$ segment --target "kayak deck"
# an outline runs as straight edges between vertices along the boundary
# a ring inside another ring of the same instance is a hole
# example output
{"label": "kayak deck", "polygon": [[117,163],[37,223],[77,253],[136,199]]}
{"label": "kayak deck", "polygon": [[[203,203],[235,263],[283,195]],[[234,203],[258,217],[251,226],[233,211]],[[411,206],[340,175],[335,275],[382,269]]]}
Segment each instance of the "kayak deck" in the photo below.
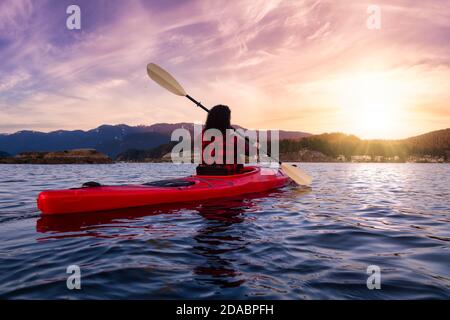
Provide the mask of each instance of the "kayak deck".
{"label": "kayak deck", "polygon": [[62,190],[51,190],[41,192],[38,197],[37,204],[43,215],[52,215],[73,213],[94,212],[145,206],[191,202],[196,202],[209,199],[215,199],[265,191],[281,187],[287,184],[289,179],[281,170],[269,168],[246,167],[244,172],[240,174],[227,176],[192,176],[184,178],[169,180],[175,182],[182,182],[180,186],[172,186],[169,182],[168,186],[142,185],[108,186],[101,186]]}

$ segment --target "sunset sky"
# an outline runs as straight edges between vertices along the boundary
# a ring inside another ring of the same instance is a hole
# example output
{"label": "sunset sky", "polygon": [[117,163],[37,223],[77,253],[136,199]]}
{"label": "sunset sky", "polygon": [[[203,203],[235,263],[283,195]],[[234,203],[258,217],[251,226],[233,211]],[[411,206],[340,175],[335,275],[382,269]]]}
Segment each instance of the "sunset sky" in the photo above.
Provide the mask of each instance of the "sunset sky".
{"label": "sunset sky", "polygon": [[[7,133],[23,130],[91,129],[103,124],[150,124],[158,122],[197,122],[205,120],[204,112],[185,99],[163,90],[147,77],[146,66],[149,62],[157,63],[172,73],[190,94],[208,106],[225,103],[231,107],[233,123],[249,128],[297,130],[313,133],[340,132],[355,134],[363,138],[401,138],[450,127],[450,1],[304,1],[300,0],[282,1],[189,1],[33,0],[0,0],[0,132]],[[81,30],[68,30],[66,26],[66,9],[72,3],[81,7]],[[369,4],[378,5],[381,10],[381,29],[368,29],[366,22],[370,15],[367,11]]]}

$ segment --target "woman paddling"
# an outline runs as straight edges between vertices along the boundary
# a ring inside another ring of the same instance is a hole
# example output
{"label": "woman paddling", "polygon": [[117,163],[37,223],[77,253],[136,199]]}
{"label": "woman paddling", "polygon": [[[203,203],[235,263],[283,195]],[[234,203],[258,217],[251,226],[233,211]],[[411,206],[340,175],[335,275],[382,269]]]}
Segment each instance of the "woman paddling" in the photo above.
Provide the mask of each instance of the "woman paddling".
{"label": "woman paddling", "polygon": [[[222,105],[217,105],[209,111],[206,121],[205,127],[202,133],[202,152],[201,163],[197,168],[197,175],[230,175],[240,173],[243,168],[243,164],[238,162],[238,157],[243,155],[238,155],[237,140],[237,136],[228,137],[234,130],[231,125],[231,111],[228,106]],[[205,134],[206,131],[212,129],[217,129],[222,135],[222,141],[218,141],[215,148],[208,148],[209,145],[215,141],[215,137],[213,135],[210,140],[207,133]],[[245,153],[249,152],[247,142],[245,145]]]}

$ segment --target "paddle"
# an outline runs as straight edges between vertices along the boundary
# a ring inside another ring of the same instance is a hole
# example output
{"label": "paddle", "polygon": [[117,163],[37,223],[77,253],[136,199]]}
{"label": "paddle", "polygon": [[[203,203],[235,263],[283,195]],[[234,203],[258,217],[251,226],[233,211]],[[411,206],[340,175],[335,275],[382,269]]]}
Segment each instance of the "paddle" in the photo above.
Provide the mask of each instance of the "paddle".
{"label": "paddle", "polygon": [[[182,86],[166,71],[157,65],[153,63],[149,63],[147,66],[147,72],[150,78],[164,88],[173,93],[180,96],[184,96],[193,102],[199,107],[208,112],[210,111],[200,103],[186,93]],[[305,185],[309,186],[312,182],[312,178],[302,170],[295,165],[283,163],[277,159],[271,158],[279,163],[283,172],[299,185]],[[260,150],[262,149],[258,147]]]}

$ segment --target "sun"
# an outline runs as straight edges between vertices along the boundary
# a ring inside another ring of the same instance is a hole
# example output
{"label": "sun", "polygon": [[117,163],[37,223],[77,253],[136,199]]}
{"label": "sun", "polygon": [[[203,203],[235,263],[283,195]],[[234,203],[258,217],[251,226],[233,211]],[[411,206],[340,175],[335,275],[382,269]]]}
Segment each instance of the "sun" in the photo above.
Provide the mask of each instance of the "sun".
{"label": "sun", "polygon": [[388,77],[382,75],[372,74],[365,74],[348,77],[340,81],[341,87],[341,106],[348,123],[349,131],[356,134],[362,138],[370,139],[381,138],[389,138],[396,135],[398,130],[399,112],[402,106],[397,83]]}

